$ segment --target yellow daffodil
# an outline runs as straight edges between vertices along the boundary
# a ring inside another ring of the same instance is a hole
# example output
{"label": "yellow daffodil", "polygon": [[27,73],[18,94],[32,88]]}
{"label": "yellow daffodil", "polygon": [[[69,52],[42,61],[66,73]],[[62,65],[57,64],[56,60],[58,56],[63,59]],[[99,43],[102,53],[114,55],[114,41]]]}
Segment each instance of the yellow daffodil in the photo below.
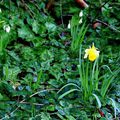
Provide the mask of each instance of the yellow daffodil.
{"label": "yellow daffodil", "polygon": [[101,51],[97,51],[97,49],[94,45],[94,43],[91,48],[90,46],[90,48],[85,50],[85,53],[84,58],[87,58],[87,56],[89,60],[92,61],[96,60],[99,56],[99,52]]}

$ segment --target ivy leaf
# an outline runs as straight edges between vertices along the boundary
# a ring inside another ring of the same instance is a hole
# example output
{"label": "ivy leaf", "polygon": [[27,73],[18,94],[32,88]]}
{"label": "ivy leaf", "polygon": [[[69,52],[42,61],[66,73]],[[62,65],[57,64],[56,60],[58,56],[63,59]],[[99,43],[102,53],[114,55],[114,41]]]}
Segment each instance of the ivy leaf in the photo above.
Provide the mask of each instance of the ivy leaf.
{"label": "ivy leaf", "polygon": [[49,114],[47,113],[43,113],[42,111],[41,116],[41,120],[51,120],[51,118]]}
{"label": "ivy leaf", "polygon": [[56,30],[56,25],[55,24],[46,22],[45,25],[49,32],[52,32]]}
{"label": "ivy leaf", "polygon": [[35,20],[32,25],[32,29],[34,33],[35,31],[36,35],[39,31],[39,25],[37,21]]}
{"label": "ivy leaf", "polygon": [[25,26],[22,26],[22,27],[18,29],[18,37],[25,39],[32,39],[34,36],[32,32],[29,27]]}

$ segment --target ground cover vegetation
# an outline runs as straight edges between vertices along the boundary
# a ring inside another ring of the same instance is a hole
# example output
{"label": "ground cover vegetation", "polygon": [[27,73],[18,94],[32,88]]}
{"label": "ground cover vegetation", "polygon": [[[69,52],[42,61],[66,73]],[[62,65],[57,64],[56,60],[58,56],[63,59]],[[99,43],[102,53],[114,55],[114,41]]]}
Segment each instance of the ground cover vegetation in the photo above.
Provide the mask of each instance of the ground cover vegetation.
{"label": "ground cover vegetation", "polygon": [[79,0],[5,0],[1,0],[0,3],[0,120],[119,120],[120,118],[120,12],[120,0],[100,0],[96,1],[85,0],[87,1]]}

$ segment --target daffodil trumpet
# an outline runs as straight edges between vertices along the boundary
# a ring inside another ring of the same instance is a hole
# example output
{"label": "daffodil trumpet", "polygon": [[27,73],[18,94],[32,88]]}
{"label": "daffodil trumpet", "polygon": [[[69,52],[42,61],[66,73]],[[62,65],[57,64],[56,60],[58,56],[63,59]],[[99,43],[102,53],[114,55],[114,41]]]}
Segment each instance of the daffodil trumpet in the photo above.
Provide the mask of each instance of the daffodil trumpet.
{"label": "daffodil trumpet", "polygon": [[85,53],[84,58],[87,58],[91,61],[95,61],[99,56],[100,51],[98,51],[96,47],[95,48],[94,44],[93,42],[92,47],[90,47],[90,48],[85,50]]}

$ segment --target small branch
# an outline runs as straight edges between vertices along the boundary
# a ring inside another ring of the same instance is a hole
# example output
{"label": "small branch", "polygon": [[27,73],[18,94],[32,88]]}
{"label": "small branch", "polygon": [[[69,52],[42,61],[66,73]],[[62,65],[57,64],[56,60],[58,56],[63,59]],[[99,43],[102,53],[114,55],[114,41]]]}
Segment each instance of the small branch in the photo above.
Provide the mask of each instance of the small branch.
{"label": "small branch", "polygon": [[24,0],[21,0],[26,10],[28,10],[29,13],[32,18],[34,14],[34,13],[30,8],[25,2]]}
{"label": "small branch", "polygon": [[60,0],[60,7],[61,19],[63,27],[64,27],[63,15],[61,14],[63,14],[62,11],[62,0]]}
{"label": "small branch", "polygon": [[[42,90],[35,93],[29,96],[29,98],[31,98],[36,95],[42,92],[48,91],[48,92],[57,90],[59,89],[45,89],[47,90]],[[10,116],[16,111],[19,109],[20,105],[16,108],[16,109],[12,111],[9,115]],[[18,103],[21,104],[26,102],[23,102],[27,99],[23,99],[23,100]],[[0,120],[4,120],[6,117],[6,116],[0,119]],[[40,104],[38,105],[42,105],[44,104]],[[35,102],[34,104],[36,104]],[[10,118],[10,117],[9,116],[9,118]]]}
{"label": "small branch", "polygon": [[119,30],[106,23],[100,20],[96,19],[96,22],[98,22],[108,27],[112,30],[117,31],[115,32],[120,32]]}
{"label": "small branch", "polygon": [[[102,1],[100,0],[100,6],[96,9],[100,10],[98,11],[95,11],[99,13],[99,11],[101,12],[102,14],[102,7],[104,7],[109,1],[109,0],[102,4]],[[98,16],[98,15],[97,13],[93,19],[94,21]],[[94,6],[94,4],[91,5]]]}
{"label": "small branch", "polygon": [[46,104],[33,103],[27,102],[23,102],[19,104],[31,104],[39,106],[42,106]]}
{"label": "small branch", "polygon": [[106,3],[101,4],[100,8],[104,7],[108,2],[111,2],[109,0],[105,2]]}
{"label": "small branch", "polygon": [[119,5],[120,7],[120,3],[110,3],[110,5]]}

